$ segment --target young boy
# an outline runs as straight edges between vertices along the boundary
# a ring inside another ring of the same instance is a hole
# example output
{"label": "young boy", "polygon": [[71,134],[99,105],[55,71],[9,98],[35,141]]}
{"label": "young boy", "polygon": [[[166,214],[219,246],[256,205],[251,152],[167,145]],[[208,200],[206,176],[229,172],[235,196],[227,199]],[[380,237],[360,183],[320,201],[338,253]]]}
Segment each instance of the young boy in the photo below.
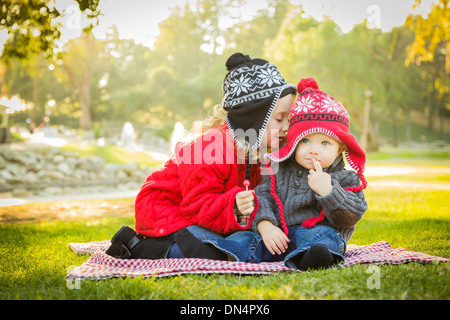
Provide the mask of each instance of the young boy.
{"label": "young boy", "polygon": [[[247,231],[238,232],[223,239],[203,241],[203,247],[218,249],[239,261],[252,262],[284,260],[287,267],[303,270],[329,267],[343,261],[347,243],[355,230],[355,226],[368,208],[362,191],[367,184],[362,173],[364,169],[365,155],[353,135],[349,134],[349,117],[343,105],[319,89],[315,80],[311,78],[301,80],[298,86],[299,97],[291,111],[290,127],[287,136],[288,144],[277,152],[265,155],[273,162],[280,164],[275,176],[270,166],[266,165],[267,172],[262,177],[262,183],[254,189],[259,205],[252,224],[255,233]],[[349,164],[356,171],[346,170],[342,155],[344,151]]]}

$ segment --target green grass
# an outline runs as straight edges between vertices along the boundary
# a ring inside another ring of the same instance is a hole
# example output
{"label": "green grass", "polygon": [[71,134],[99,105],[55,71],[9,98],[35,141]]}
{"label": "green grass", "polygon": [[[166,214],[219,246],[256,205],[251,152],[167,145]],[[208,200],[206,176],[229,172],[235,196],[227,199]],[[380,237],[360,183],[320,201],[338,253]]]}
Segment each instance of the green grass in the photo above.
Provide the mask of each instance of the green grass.
{"label": "green grass", "polygon": [[[73,253],[66,245],[70,242],[83,242],[110,239],[121,225],[135,225],[132,212],[128,216],[125,208],[123,216],[111,216],[117,206],[124,208],[132,207],[134,199],[104,200],[102,206],[112,206],[103,215],[92,218],[73,218],[67,221],[51,220],[36,222],[4,224],[0,226],[0,299],[192,299],[196,300],[211,299],[217,300],[238,299],[422,299],[448,300],[450,296],[450,267],[448,263],[385,265],[380,266],[380,289],[370,289],[367,284],[371,273],[368,265],[355,265],[350,267],[299,273],[286,273],[256,276],[222,275],[183,275],[165,278],[135,279],[82,280],[79,289],[69,289],[66,281],[67,267],[81,265],[89,257]],[[362,245],[386,240],[395,248],[402,247],[406,249],[449,258],[450,220],[449,204],[450,190],[420,190],[404,188],[388,188],[370,187],[365,192],[369,205],[369,210],[360,222],[350,243]],[[40,203],[0,209],[0,216],[3,209],[12,215],[16,209],[18,213],[52,210],[52,203],[44,204]],[[450,183],[449,174],[437,173],[431,176],[414,175],[403,181]]]}
{"label": "green grass", "polygon": [[447,152],[441,151],[419,150],[406,150],[390,147],[381,147],[379,152],[371,152],[367,154],[367,159],[370,165],[383,165],[390,164],[405,165],[412,164],[424,166],[450,167],[450,154],[448,150]]}
{"label": "green grass", "polygon": [[65,146],[60,148],[64,152],[71,152],[75,153],[80,156],[92,157],[96,156],[100,157],[104,159],[106,163],[113,162],[123,164],[132,161],[145,166],[154,167],[158,166],[162,163],[154,159],[149,155],[143,152],[136,151],[130,150],[117,146],[113,145],[105,146],[87,145],[73,144],[69,144]]}

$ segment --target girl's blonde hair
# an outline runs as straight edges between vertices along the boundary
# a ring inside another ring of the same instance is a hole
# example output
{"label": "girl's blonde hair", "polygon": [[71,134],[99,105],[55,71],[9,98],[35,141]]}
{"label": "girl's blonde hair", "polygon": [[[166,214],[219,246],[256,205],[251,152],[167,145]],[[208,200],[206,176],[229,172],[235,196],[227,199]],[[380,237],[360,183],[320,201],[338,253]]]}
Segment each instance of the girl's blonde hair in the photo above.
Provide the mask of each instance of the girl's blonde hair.
{"label": "girl's blonde hair", "polygon": [[218,128],[222,127],[222,126],[225,122],[225,118],[227,114],[227,113],[220,104],[216,104],[213,108],[212,115],[204,120],[203,119],[201,134],[202,134],[211,129]]}
{"label": "girl's blonde hair", "polygon": [[[189,140],[193,140],[198,137],[213,129],[220,130],[222,133],[226,129],[224,125],[226,123],[225,120],[227,113],[227,111],[223,109],[222,105],[216,104],[213,108],[210,116],[205,119],[201,121],[201,126],[194,126],[191,131],[189,135]],[[253,159],[259,156],[258,149],[252,153]],[[246,160],[248,157],[248,147],[243,149]]]}
{"label": "girl's blonde hair", "polygon": [[[194,126],[190,134],[190,138],[194,139],[201,135],[205,134],[208,130],[217,129],[223,131],[225,130],[225,120],[227,113],[223,108],[221,104],[216,104],[212,110],[212,114],[204,120],[202,122],[200,127]],[[260,154],[260,148],[252,152],[252,159],[259,159],[261,155]],[[244,149],[245,157],[248,158],[248,154],[249,148],[246,141],[242,141],[242,144],[247,145]],[[294,104],[295,102],[296,95],[293,94],[289,94],[291,97]],[[271,152],[271,148],[267,148],[266,152]]]}

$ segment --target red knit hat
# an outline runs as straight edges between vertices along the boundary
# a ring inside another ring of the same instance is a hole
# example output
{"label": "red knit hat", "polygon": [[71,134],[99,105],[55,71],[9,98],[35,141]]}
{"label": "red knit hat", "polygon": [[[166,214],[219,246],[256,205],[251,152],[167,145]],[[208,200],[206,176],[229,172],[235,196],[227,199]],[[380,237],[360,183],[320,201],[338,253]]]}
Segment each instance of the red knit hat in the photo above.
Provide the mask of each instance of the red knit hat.
{"label": "red knit hat", "polygon": [[[275,152],[266,154],[265,158],[277,162],[281,162],[289,158],[294,152],[298,143],[306,136],[313,133],[322,133],[327,135],[342,143],[346,146],[345,154],[349,164],[358,174],[361,180],[361,186],[350,187],[344,190],[355,191],[360,191],[366,188],[367,183],[363,175],[365,164],[366,156],[364,152],[353,135],[349,133],[349,116],[346,110],[341,103],[326,93],[320,90],[315,79],[310,78],[300,80],[297,87],[299,95],[295,104],[292,108],[289,129],[287,136],[287,145]],[[304,222],[302,226],[311,227],[326,217],[322,211],[321,216],[312,218]],[[274,191],[272,193],[280,209],[280,215],[283,226],[284,220],[284,216],[282,213],[282,205]]]}

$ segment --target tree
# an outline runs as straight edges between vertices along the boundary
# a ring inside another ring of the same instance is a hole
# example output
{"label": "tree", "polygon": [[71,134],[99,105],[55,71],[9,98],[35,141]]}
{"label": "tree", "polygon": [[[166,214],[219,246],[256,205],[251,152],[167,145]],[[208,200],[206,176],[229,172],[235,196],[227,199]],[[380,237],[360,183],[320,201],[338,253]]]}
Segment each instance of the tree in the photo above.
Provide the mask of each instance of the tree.
{"label": "tree", "polygon": [[[56,19],[62,16],[52,0],[29,0],[25,1],[15,0],[3,0],[0,5],[0,30],[6,29],[8,34],[1,56],[3,63],[8,67],[12,60],[18,60],[24,63],[29,63],[34,64],[33,79],[33,95],[32,100],[34,104],[33,118],[37,117],[36,116],[38,105],[38,87],[41,74],[41,61],[42,55],[49,61],[55,59],[55,51],[56,43],[60,38],[61,34],[60,30],[61,24],[56,22]],[[91,22],[83,31],[89,33],[96,22],[100,12],[97,8],[100,0],[75,0],[81,11]],[[1,86],[0,93],[5,91]],[[4,81],[0,81],[0,85],[3,85]]]}
{"label": "tree", "polygon": [[228,46],[232,47],[226,52],[230,54],[237,50],[239,51],[243,51],[251,57],[264,57],[266,54],[266,47],[269,41],[273,39],[277,34],[288,11],[290,5],[288,0],[272,0],[268,2],[268,8],[259,10],[255,18],[249,21],[239,21],[230,28],[227,33]]}
{"label": "tree", "polygon": [[[11,58],[16,58],[20,60],[27,59],[43,52],[49,60],[54,56],[54,50],[55,42],[60,39],[61,33],[59,30],[61,25],[54,20],[62,15],[57,9],[52,0],[30,0],[26,1],[14,0],[3,0],[0,9],[0,29],[6,29],[8,32],[8,37],[5,43],[2,55],[2,59],[7,62]],[[98,9],[99,0],[75,0],[83,14],[92,21],[85,29],[86,33],[91,30],[100,13]]]}
{"label": "tree", "polygon": [[[209,105],[209,101],[216,101],[220,94],[220,89],[225,62],[223,61],[220,73],[212,73],[211,70],[218,70],[218,61],[223,59],[217,53],[218,44],[216,40],[224,31],[219,29],[218,17],[225,9],[228,1],[216,0],[198,0],[194,9],[187,4],[183,7],[176,7],[168,18],[160,23],[160,36],[156,39],[149,75],[151,89],[157,99],[152,99],[149,109],[160,114],[165,114],[161,120],[167,122],[181,121],[186,125],[190,125],[200,114],[205,104]],[[162,87],[161,83],[168,83]]]}
{"label": "tree", "polygon": [[[369,89],[373,92],[371,120],[369,124],[368,150],[377,150],[379,144],[376,131],[376,115],[383,114],[389,114],[393,120],[393,130],[392,141],[395,146],[398,142],[397,118],[401,109],[407,114],[412,106],[421,106],[420,97],[422,85],[416,81],[419,74],[416,67],[405,67],[404,63],[406,46],[412,37],[412,33],[405,28],[401,28],[385,33],[378,29],[367,28],[367,21],[357,25],[345,35],[333,20],[327,19],[320,23],[312,19],[303,17],[301,7],[291,7],[277,35],[271,42],[266,51],[271,60],[279,67],[283,74],[290,82],[297,83],[301,78],[314,77],[318,82],[320,88],[341,101],[348,110],[352,119],[351,131],[357,129],[362,130],[363,122],[363,110],[365,103],[365,91]],[[416,90],[412,90],[410,85],[414,85]],[[380,116],[379,121],[383,120]]]}
{"label": "tree", "polygon": [[23,115],[31,118],[34,125],[39,125],[41,119],[45,113],[45,103],[50,100],[55,100],[58,106],[67,97],[68,93],[62,84],[58,82],[53,71],[49,69],[47,64],[42,54],[38,54],[34,59],[21,62],[16,59],[11,59],[4,75],[5,86],[4,87],[5,91],[13,93],[19,96],[26,101],[32,101],[33,108],[30,110],[30,114]]}
{"label": "tree", "polygon": [[146,118],[145,114],[148,113],[148,109],[152,102],[158,95],[152,92],[149,79],[150,67],[153,54],[150,48],[135,43],[134,40],[127,40],[119,39],[117,29],[114,27],[108,31],[106,42],[104,47],[106,56],[109,62],[104,67],[102,80],[100,100],[96,105],[97,116],[112,119],[119,119],[123,121],[142,120]]}
{"label": "tree", "polygon": [[[103,43],[99,40],[95,39],[92,34],[85,34],[80,37],[69,41],[65,46],[64,50],[61,54],[58,66],[63,69],[68,79],[75,90],[79,99],[81,112],[80,117],[80,127],[84,130],[90,130],[92,125],[91,106],[91,96],[92,84],[98,89],[98,81],[100,77],[98,72],[104,59],[103,50]],[[64,74],[60,75],[64,78]]]}
{"label": "tree", "polygon": [[[428,126],[429,131],[433,130],[434,117],[437,112],[440,118],[441,136],[443,135],[443,119],[450,109],[450,97],[449,93],[450,81],[449,77],[450,71],[450,33],[449,29],[450,21],[450,15],[449,0],[440,0],[437,4],[432,4],[431,11],[427,17],[409,15],[405,23],[415,34],[414,41],[407,47],[407,56],[404,62],[408,65],[414,62],[417,66],[426,65],[422,74],[422,78],[428,78],[434,83],[428,90],[431,95],[428,100],[429,117]],[[414,7],[421,5],[421,0],[416,0]],[[426,70],[431,73],[427,77]]]}
{"label": "tree", "polygon": [[[444,51],[446,53],[445,64],[445,69],[448,76],[450,69],[450,31],[449,33],[450,15],[449,0],[439,0],[438,4],[432,4],[431,11],[426,18],[420,15],[409,15],[405,23],[405,25],[415,32],[415,36],[414,40],[409,46],[407,50],[408,54],[406,60],[406,64],[410,64],[411,62],[415,62],[419,65],[424,61],[433,61],[434,59],[436,50],[441,43],[443,43]],[[413,7],[419,6],[422,0],[416,0]]]}

